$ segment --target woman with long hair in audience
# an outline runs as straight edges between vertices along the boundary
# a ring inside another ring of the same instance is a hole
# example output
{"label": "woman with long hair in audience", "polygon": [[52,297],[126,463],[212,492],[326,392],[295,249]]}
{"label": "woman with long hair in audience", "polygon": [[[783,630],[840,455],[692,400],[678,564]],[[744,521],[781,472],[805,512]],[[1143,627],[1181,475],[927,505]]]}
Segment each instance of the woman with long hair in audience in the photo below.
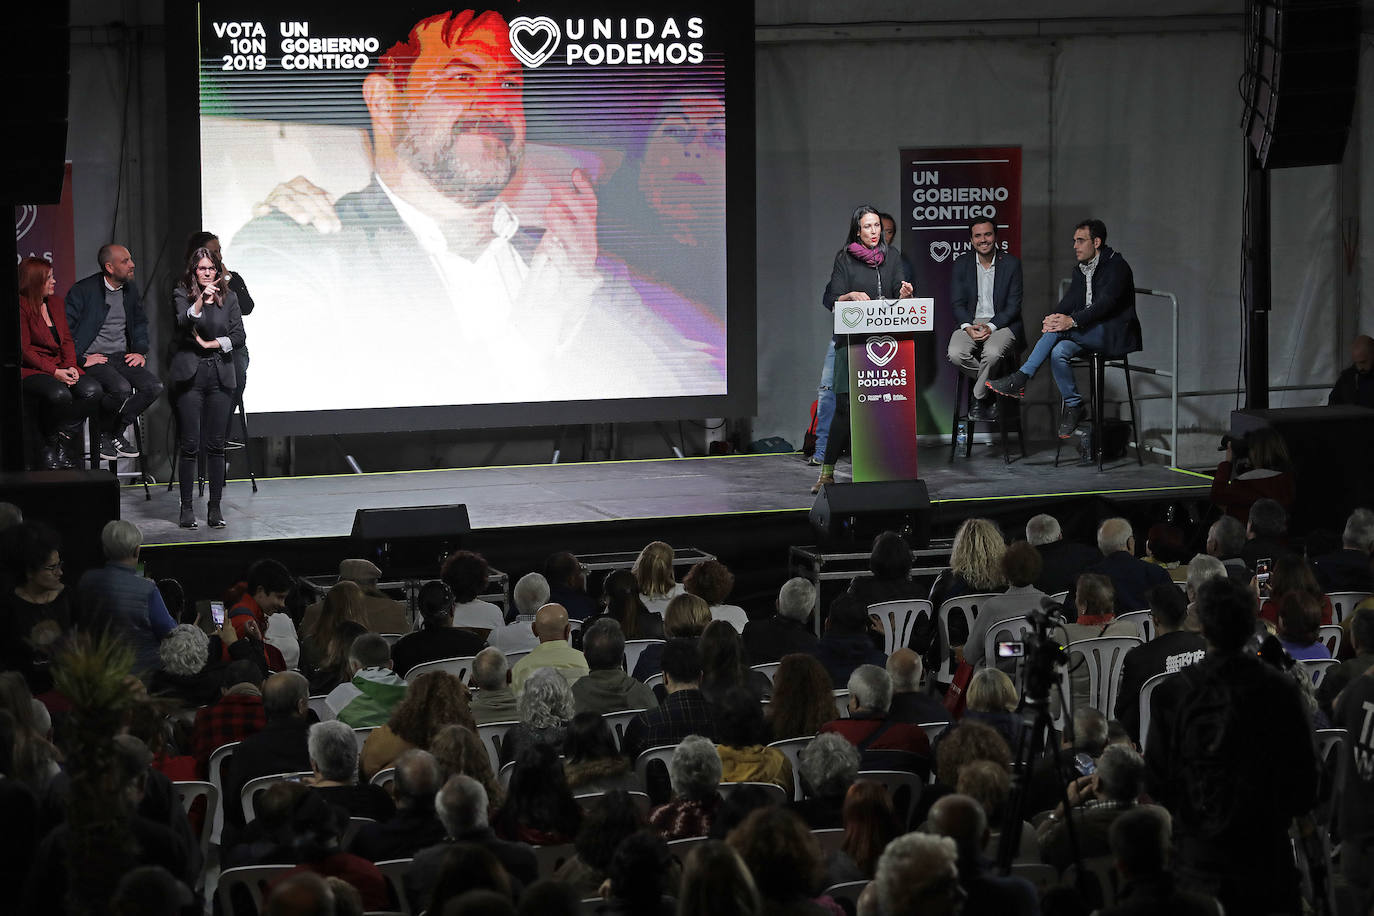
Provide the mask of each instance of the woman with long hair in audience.
{"label": "woman with long hair in audience", "polygon": [[228,287],[228,277],[218,257],[206,248],[198,248],[189,257],[183,277],[175,289],[173,306],[176,329],[169,371],[179,434],[178,469],[181,491],[180,527],[196,528],[195,513],[192,504],[197,476],[197,463],[203,452],[209,488],[208,523],[213,529],[226,526],[220,505],[226,470],[225,446],[227,429],[237,378],[231,350],[244,345],[246,340],[237,294]]}
{"label": "woman with long hair in audience", "polygon": [[302,662],[309,664],[320,658],[337,625],[346,620],[365,625],[365,596],[360,586],[351,580],[341,579],[326,594],[317,609],[313,607],[307,610],[302,620],[299,633],[302,645]]}
{"label": "woman with long hair in audience", "polygon": [[73,627],[73,615],[70,596],[63,581],[63,565],[59,535],[43,524],[26,523],[19,527],[14,536],[9,573],[18,584],[7,594],[0,595],[0,667],[21,672],[32,691],[42,693],[52,688],[50,664],[59,642]]}
{"label": "woman with long hair in audience", "polygon": [[579,900],[598,896],[615,851],[622,840],[645,827],[644,821],[631,797],[623,790],[613,790],[594,800],[586,810],[574,843],[576,854],[561,865],[553,875],[555,880],[569,884],[577,889]]}
{"label": "woman with long hair in audience", "polygon": [[1296,661],[1328,659],[1332,656],[1326,645],[1318,640],[1321,616],[1320,607],[1315,597],[1305,592],[1290,592],[1281,600],[1278,615],[1277,636],[1285,651]]}
{"label": "woman with long hair in audience", "polygon": [[309,679],[311,696],[326,694],[339,684],[349,681],[349,652],[354,639],[369,632],[361,622],[353,620],[342,620],[334,626],[325,643],[318,662],[304,671]]}
{"label": "woman with long hair in audience", "polygon": [[[664,614],[665,639],[680,638],[699,639],[707,626],[712,622],[708,606],[704,600],[694,595],[681,594],[669,601]],[[650,644],[643,649],[631,675],[642,682],[662,671],[661,663],[663,646],[659,644]]]}
{"label": "woman with long hair in audience", "polygon": [[705,560],[694,565],[683,580],[683,587],[686,592],[700,597],[709,604],[712,620],[729,622],[741,634],[749,619],[742,608],[724,603],[733,588],[734,574],[719,560]]}
{"label": "woman with long hair in audience", "polygon": [[764,913],[785,913],[789,916],[830,916],[834,911],[816,900],[824,877],[823,863],[818,843],[802,819],[790,810],[777,806],[767,806],[751,813],[727,838],[727,843],[737,851],[749,869],[762,899]]}
{"label": "woman with long hair in audience", "polygon": [[773,782],[790,794],[794,788],[792,767],[787,757],[777,748],[765,746],[768,735],[759,701],[753,694],[740,686],[727,689],[713,707],[717,720],[717,750],[722,762],[722,782]]}
{"label": "woman with long hair in audience", "polygon": [[[639,586],[633,573],[622,569],[611,572],[602,584],[601,601],[604,615],[615,619],[620,625],[626,639],[664,639],[664,621],[662,615],[650,611],[641,600]],[[584,630],[594,621],[590,619],[584,623]]]}
{"label": "woman with long hair in audience", "polygon": [[567,682],[554,668],[539,668],[527,677],[517,701],[520,722],[507,731],[501,747],[501,761],[503,765],[517,757],[522,749],[531,744],[544,744],[554,748],[556,753],[561,753],[565,742],[567,725],[575,713],[573,694]]}
{"label": "woman with long hair in audience", "polygon": [[441,782],[446,782],[453,775],[466,775],[480,783],[487,792],[489,812],[497,812],[504,803],[505,793],[491,764],[490,757],[474,727],[456,724],[449,724],[441,727],[433,736],[430,742],[429,751],[435,758],[441,770]]}
{"label": "woman with long hair in audience", "polygon": [[14,723],[14,738],[10,776],[31,789],[41,799],[50,782],[59,773],[62,754],[46,735],[50,728],[50,722],[40,723],[39,716],[48,719],[46,708],[40,712],[20,672],[6,671],[0,673],[0,709],[9,713]]}
{"label": "woman with long hair in audience", "polygon": [[[930,588],[929,598],[937,614],[943,603],[952,598],[975,594],[1002,592],[1008,585],[1002,568],[1002,559],[1006,549],[1006,543],[998,526],[990,520],[971,517],[960,524],[956,532],[952,549],[950,567],[940,573]],[[942,652],[948,652],[954,647],[963,645],[968,635],[968,624],[962,615],[950,614],[948,645],[939,647]]]}
{"label": "woman with long hair in audience", "polygon": [[470,711],[470,696],[467,688],[457,676],[446,672],[436,671],[422,675],[409,684],[405,696],[392,712],[387,723],[374,729],[367,737],[361,750],[360,763],[362,778],[369,780],[379,771],[389,766],[403,753],[412,749],[428,750],[433,737],[444,726],[454,724],[476,730],[476,725]]}
{"label": "woman with long hair in audience", "polygon": [[826,856],[827,885],[873,879],[878,859],[889,842],[903,832],[887,789],[881,783],[860,779],[849,788],[845,795],[842,814],[844,834],[841,848]]}
{"label": "woman with long hair in audience", "polygon": [[837,717],[832,682],[823,665],[811,654],[793,653],[782,657],[773,679],[770,700],[767,715],[772,741],[816,735],[821,726]]}
{"label": "woman with long hair in audience", "polygon": [[620,751],[609,723],[598,713],[585,712],[574,715],[566,729],[564,748],[565,759],[564,768],[569,787],[574,793],[581,794],[619,789],[638,789],[638,782],[631,768],[630,762]]}
{"label": "woman with long hair in audience", "polygon": [[1279,611],[1282,601],[1288,594],[1311,595],[1320,605],[1320,624],[1332,624],[1333,608],[1329,598],[1318,583],[1310,563],[1302,556],[1295,554],[1286,554],[1279,557],[1274,564],[1268,584],[1269,594],[1261,606],[1259,616],[1277,627],[1279,620]]}
{"label": "woman with long hair in audience", "polygon": [[769,693],[771,686],[765,674],[750,669],[742,639],[731,623],[721,620],[714,620],[705,628],[700,640],[702,667],[701,693],[710,702],[717,702],[728,689],[745,688],[755,699],[756,703]]}
{"label": "woman with long hair in audience", "polygon": [[1293,473],[1293,463],[1283,437],[1278,431],[1268,427],[1252,430],[1243,437],[1245,452],[1238,457],[1232,440],[1226,439],[1226,458],[1218,465],[1211,484],[1210,497],[1212,503],[1244,524],[1248,522],[1249,509],[1260,498],[1272,498],[1286,510],[1291,511],[1296,497],[1296,479]]}
{"label": "woman with long hair in audience", "polygon": [[516,756],[506,801],[491,826],[502,839],[528,843],[532,845],[554,845],[572,842],[581,826],[582,813],[568,786],[557,749],[547,743],[537,742],[523,747]]}
{"label": "woman with long hair in audience", "polygon": [[758,916],[762,911],[762,901],[749,869],[736,851],[726,843],[718,840],[710,840],[693,847],[686,858],[679,887],[677,916],[699,916],[704,913],[713,916]]}
{"label": "woman with long hair in audience", "polygon": [[[19,263],[18,278],[22,388],[27,401],[41,405],[39,416],[44,442],[40,455],[41,466],[46,469],[63,469],[81,466],[79,447],[81,425],[100,410],[104,389],[97,380],[85,374],[78,361],[63,307],[55,301],[50,307],[49,299],[54,296],[55,284],[52,263],[45,258],[27,257]],[[118,452],[106,452],[113,458]]]}
{"label": "woman with long hair in audience", "polygon": [[633,564],[631,571],[638,585],[642,601],[650,611],[663,615],[670,600],[684,593],[683,586],[676,582],[674,575],[674,548],[662,541],[654,541],[644,547]]}

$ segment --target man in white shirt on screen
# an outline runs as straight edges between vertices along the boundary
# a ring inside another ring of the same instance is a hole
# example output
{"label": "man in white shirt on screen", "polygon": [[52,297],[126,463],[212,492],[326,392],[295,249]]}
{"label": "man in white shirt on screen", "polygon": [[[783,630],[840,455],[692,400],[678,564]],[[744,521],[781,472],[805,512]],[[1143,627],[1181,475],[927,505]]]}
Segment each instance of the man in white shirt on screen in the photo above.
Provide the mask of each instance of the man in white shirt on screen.
{"label": "man in white shirt on screen", "polygon": [[[507,24],[498,13],[466,11],[429,16],[384,55],[362,84],[371,127],[374,172],[371,184],[330,204],[322,191],[301,177],[275,189],[254,219],[233,239],[233,255],[300,309],[283,312],[281,328],[255,330],[255,372],[297,373],[314,365],[336,369],[319,389],[294,395],[301,409],[724,393],[723,370],[712,365],[709,346],[647,306],[644,284],[633,285],[625,264],[598,252],[596,193],[583,168],[572,169],[567,183],[546,186],[541,230],[529,230],[503,198],[525,156],[524,70],[511,51]],[[427,373],[418,386],[403,369],[422,352],[445,356],[444,373]],[[279,348],[273,356],[258,355],[263,345]]]}

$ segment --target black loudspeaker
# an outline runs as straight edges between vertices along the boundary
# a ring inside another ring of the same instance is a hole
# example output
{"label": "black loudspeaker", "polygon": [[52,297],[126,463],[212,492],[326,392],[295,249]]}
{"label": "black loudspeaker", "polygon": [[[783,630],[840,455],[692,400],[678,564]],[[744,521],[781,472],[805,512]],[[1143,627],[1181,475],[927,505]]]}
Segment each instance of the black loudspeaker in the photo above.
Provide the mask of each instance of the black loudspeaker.
{"label": "black loudspeaker", "polygon": [[8,95],[25,101],[23,140],[9,144],[11,165],[0,171],[1,198],[16,204],[56,204],[60,200],[66,153],[70,72],[70,38],[68,26],[69,3],[20,3],[8,13],[10,34],[23,37],[8,48],[13,63],[8,69]]}
{"label": "black loudspeaker", "polygon": [[108,521],[120,519],[118,480],[106,470],[12,472],[0,474],[0,502],[11,502],[20,508],[26,521],[42,522],[55,529],[62,538],[61,554],[64,564],[64,581],[69,588],[74,587],[83,570],[105,565],[100,538],[101,530]]}
{"label": "black loudspeaker", "polygon": [[915,549],[929,546],[931,526],[931,512],[928,490],[924,480],[914,480],[830,484],[822,488],[809,514],[810,525],[824,538],[832,540],[853,540],[860,543],[868,541],[884,530],[900,531]]}
{"label": "black loudspeaker", "polygon": [[1303,533],[1318,528],[1336,532],[1342,531],[1349,512],[1357,506],[1374,506],[1374,477],[1369,472],[1374,452],[1374,409],[1346,405],[1290,408],[1236,410],[1230,414],[1231,435],[1243,435],[1259,428],[1271,428],[1282,436],[1293,463],[1297,495],[1289,525],[1289,533]]}
{"label": "black loudspeaker", "polygon": [[1245,78],[1247,109],[1243,126],[1261,166],[1268,169],[1340,163],[1349,133],[1356,92],[1361,27],[1359,2],[1342,0],[1251,0],[1247,12],[1247,56]]}
{"label": "black loudspeaker", "polygon": [[445,539],[464,536],[470,533],[471,527],[466,504],[437,506],[407,507],[356,510],[351,533],[352,538],[373,541],[387,541],[428,538],[433,539]]}

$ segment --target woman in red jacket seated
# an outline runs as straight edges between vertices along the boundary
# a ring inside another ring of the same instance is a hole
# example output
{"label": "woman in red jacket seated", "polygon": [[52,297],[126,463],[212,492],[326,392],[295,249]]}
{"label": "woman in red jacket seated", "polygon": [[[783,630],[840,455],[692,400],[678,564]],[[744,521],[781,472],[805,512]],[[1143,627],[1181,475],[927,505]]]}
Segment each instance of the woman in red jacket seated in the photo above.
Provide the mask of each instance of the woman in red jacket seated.
{"label": "woman in red jacket seated", "polygon": [[72,338],[63,307],[49,308],[48,301],[56,289],[52,265],[46,258],[27,257],[19,264],[19,288],[23,391],[30,404],[39,404],[39,414],[45,442],[41,455],[41,465],[47,469],[71,468],[80,463],[73,456],[81,424],[98,410],[104,391],[98,381],[85,375],[78,366]]}

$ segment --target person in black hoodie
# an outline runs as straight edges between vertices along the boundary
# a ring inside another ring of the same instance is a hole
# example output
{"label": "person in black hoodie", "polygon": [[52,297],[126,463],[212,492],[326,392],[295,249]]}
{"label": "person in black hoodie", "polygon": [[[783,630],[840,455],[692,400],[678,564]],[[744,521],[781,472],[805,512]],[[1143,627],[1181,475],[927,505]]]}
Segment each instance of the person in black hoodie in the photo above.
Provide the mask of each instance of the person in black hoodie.
{"label": "person in black hoodie", "polygon": [[831,605],[825,631],[817,647],[816,656],[829,673],[833,684],[846,684],[853,670],[863,664],[871,664],[883,667],[887,657],[874,646],[868,634],[868,609],[853,595],[843,593],[835,598]]}

